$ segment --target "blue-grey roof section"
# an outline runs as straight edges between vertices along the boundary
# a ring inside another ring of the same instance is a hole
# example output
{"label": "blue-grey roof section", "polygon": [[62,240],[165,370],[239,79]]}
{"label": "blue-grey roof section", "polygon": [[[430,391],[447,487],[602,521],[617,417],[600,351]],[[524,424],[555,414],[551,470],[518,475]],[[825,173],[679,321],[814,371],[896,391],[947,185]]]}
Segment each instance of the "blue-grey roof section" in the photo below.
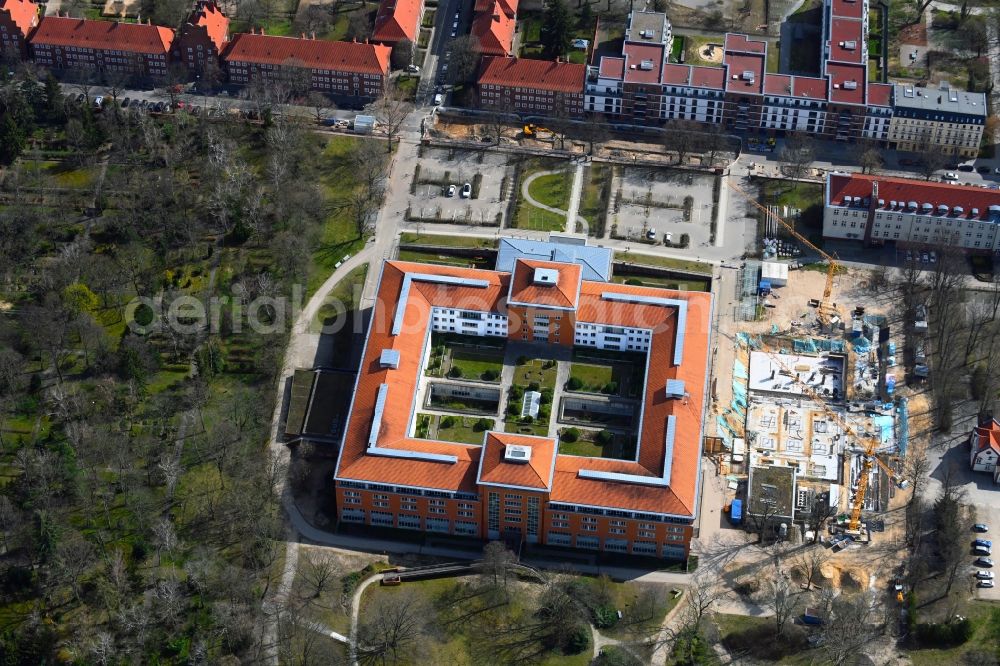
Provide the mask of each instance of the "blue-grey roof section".
{"label": "blue-grey roof section", "polygon": [[368,440],[368,448],[377,447],[377,441],[383,418],[388,389],[388,384],[383,383],[379,387],[376,400],[370,433]]}
{"label": "blue-grey roof section", "polygon": [[450,276],[418,273],[405,273],[395,312],[391,335],[399,335],[402,329],[405,311],[408,300],[410,288],[413,281],[425,282],[457,286],[479,288],[485,288],[489,286],[489,281],[476,279],[460,278]]}
{"label": "blue-grey roof section", "polygon": [[512,273],[517,259],[525,259],[580,264],[583,280],[607,282],[611,279],[613,252],[610,248],[580,244],[501,237],[495,270]]}
{"label": "blue-grey roof section", "polygon": [[678,311],[673,361],[674,365],[682,365],[683,353],[686,325],[687,308],[688,304],[686,300],[643,296],[610,292],[604,292],[601,297],[605,300],[668,307],[676,307]]}
{"label": "blue-grey roof section", "polygon": [[384,349],[380,355],[380,365],[384,368],[391,368],[395,369],[398,368],[400,360],[400,353],[398,350],[388,349]]}

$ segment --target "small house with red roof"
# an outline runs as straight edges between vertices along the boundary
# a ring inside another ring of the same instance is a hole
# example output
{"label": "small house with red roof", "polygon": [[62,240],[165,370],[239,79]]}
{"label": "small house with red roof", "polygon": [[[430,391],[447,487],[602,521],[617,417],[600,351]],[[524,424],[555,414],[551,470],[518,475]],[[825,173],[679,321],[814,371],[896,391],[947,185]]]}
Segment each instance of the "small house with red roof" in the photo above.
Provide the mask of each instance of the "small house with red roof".
{"label": "small house with red roof", "polygon": [[218,66],[219,58],[229,41],[229,20],[215,0],[199,0],[192,14],[180,29],[174,42],[172,52],[173,61],[184,65],[192,76],[200,75],[207,66]]}
{"label": "small house with red roof", "polygon": [[30,53],[37,64],[57,70],[76,70],[106,73],[114,72],[143,78],[162,79],[166,77],[171,47],[175,32],[169,28],[150,24],[102,21],[45,15],[29,38]]}
{"label": "small house with red roof", "polygon": [[32,0],[0,0],[0,53],[13,54],[20,59],[27,57],[27,39],[30,33],[39,24],[38,7]]}
{"label": "small house with red roof", "polygon": [[477,2],[477,10],[481,5],[484,11],[476,11],[472,23],[470,32],[476,38],[478,51],[483,55],[504,56],[513,55],[513,44],[516,25],[516,2],[512,3],[502,0],[495,0],[484,4]]}
{"label": "small house with red roof", "polygon": [[972,471],[988,472],[992,474],[995,482],[1000,483],[1000,422],[993,418],[992,414],[984,414],[979,417],[978,424],[970,434],[969,440],[970,452],[970,467]]}

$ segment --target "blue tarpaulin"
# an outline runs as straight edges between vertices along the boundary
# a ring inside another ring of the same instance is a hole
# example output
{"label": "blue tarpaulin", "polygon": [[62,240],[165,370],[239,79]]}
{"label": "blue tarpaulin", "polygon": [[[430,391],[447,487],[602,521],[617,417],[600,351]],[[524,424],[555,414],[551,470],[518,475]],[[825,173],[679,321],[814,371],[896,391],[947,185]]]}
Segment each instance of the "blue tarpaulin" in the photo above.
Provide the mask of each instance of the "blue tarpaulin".
{"label": "blue tarpaulin", "polygon": [[908,407],[906,398],[900,398],[897,404],[899,431],[897,441],[897,448],[900,456],[906,456],[908,441]]}

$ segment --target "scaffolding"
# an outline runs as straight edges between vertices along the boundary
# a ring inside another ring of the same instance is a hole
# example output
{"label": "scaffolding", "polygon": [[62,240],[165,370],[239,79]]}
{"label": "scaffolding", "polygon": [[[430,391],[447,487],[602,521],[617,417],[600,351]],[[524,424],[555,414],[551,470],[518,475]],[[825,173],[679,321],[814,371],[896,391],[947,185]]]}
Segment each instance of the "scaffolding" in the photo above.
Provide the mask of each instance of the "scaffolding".
{"label": "scaffolding", "polygon": [[898,421],[898,435],[896,444],[899,456],[905,456],[907,451],[908,437],[908,406],[906,397],[902,397],[898,401],[896,409],[899,416]]}
{"label": "scaffolding", "polygon": [[822,352],[845,353],[846,349],[844,341],[837,339],[811,338],[801,338],[793,340],[793,349],[795,353],[818,353]]}
{"label": "scaffolding", "polygon": [[745,321],[755,321],[757,317],[760,267],[760,262],[753,260],[747,260],[741,270],[740,292],[736,315],[738,320]]}

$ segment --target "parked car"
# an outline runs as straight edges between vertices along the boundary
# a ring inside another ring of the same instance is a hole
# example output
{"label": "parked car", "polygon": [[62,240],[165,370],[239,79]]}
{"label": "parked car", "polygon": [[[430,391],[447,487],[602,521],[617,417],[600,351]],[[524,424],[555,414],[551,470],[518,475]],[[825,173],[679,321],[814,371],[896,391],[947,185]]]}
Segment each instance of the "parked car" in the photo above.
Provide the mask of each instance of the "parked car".
{"label": "parked car", "polygon": [[925,250],[920,253],[921,262],[925,263],[929,263],[929,253]]}
{"label": "parked car", "polygon": [[943,177],[944,180],[949,181],[957,181],[958,179],[958,175],[953,172],[947,172]]}
{"label": "parked car", "polygon": [[130,101],[131,101],[129,97],[125,97],[122,101],[120,106],[124,109],[129,107]]}
{"label": "parked car", "polygon": [[471,198],[471,184],[467,182],[463,186],[461,190],[461,198]]}
{"label": "parked car", "polygon": [[995,583],[991,580],[980,580],[977,585],[977,587],[982,588],[993,588]]}
{"label": "parked car", "polygon": [[98,110],[103,108],[104,98],[103,96],[97,96],[94,100],[93,104],[94,104],[95,109],[99,109]]}
{"label": "parked car", "polygon": [[929,254],[930,259],[930,263],[936,263],[937,256],[936,255],[936,251],[932,250],[931,250]]}
{"label": "parked car", "polygon": [[77,95],[76,99],[76,103],[81,104],[85,101],[86,97],[86,95],[82,93],[81,93]]}
{"label": "parked car", "polygon": [[992,541],[983,539],[976,539],[973,541],[973,545],[982,547],[991,548],[992,546]]}
{"label": "parked car", "polygon": [[993,567],[993,559],[986,557],[978,557],[973,563],[977,566],[986,567]]}
{"label": "parked car", "polygon": [[988,525],[981,523],[977,523],[972,526],[972,531],[980,533],[985,533],[989,531]]}
{"label": "parked car", "polygon": [[445,195],[448,197],[454,197],[458,188],[454,185],[449,185],[445,191]]}
{"label": "parked car", "polygon": [[973,548],[974,554],[981,556],[986,556],[991,555],[991,548],[984,546],[976,546]]}
{"label": "parked car", "polygon": [[984,165],[982,166],[976,167],[976,171],[981,174],[986,174],[990,173],[991,169],[990,167]]}
{"label": "parked car", "polygon": [[984,570],[980,570],[975,573],[975,577],[978,579],[986,579],[990,580],[994,579],[994,572]]}
{"label": "parked car", "polygon": [[405,70],[409,73],[419,73],[420,71],[420,67],[414,64],[411,64],[406,66]]}
{"label": "parked car", "polygon": [[434,95],[434,105],[436,106],[440,106],[443,102],[443,98],[442,94],[439,93]]}
{"label": "parked car", "polygon": [[958,170],[964,172],[972,172],[974,171],[974,167],[973,165],[969,165],[965,164],[967,165],[962,165],[958,166]]}
{"label": "parked car", "polygon": [[912,261],[913,257],[913,253],[909,250],[907,250],[906,253],[906,261],[908,262]]}

